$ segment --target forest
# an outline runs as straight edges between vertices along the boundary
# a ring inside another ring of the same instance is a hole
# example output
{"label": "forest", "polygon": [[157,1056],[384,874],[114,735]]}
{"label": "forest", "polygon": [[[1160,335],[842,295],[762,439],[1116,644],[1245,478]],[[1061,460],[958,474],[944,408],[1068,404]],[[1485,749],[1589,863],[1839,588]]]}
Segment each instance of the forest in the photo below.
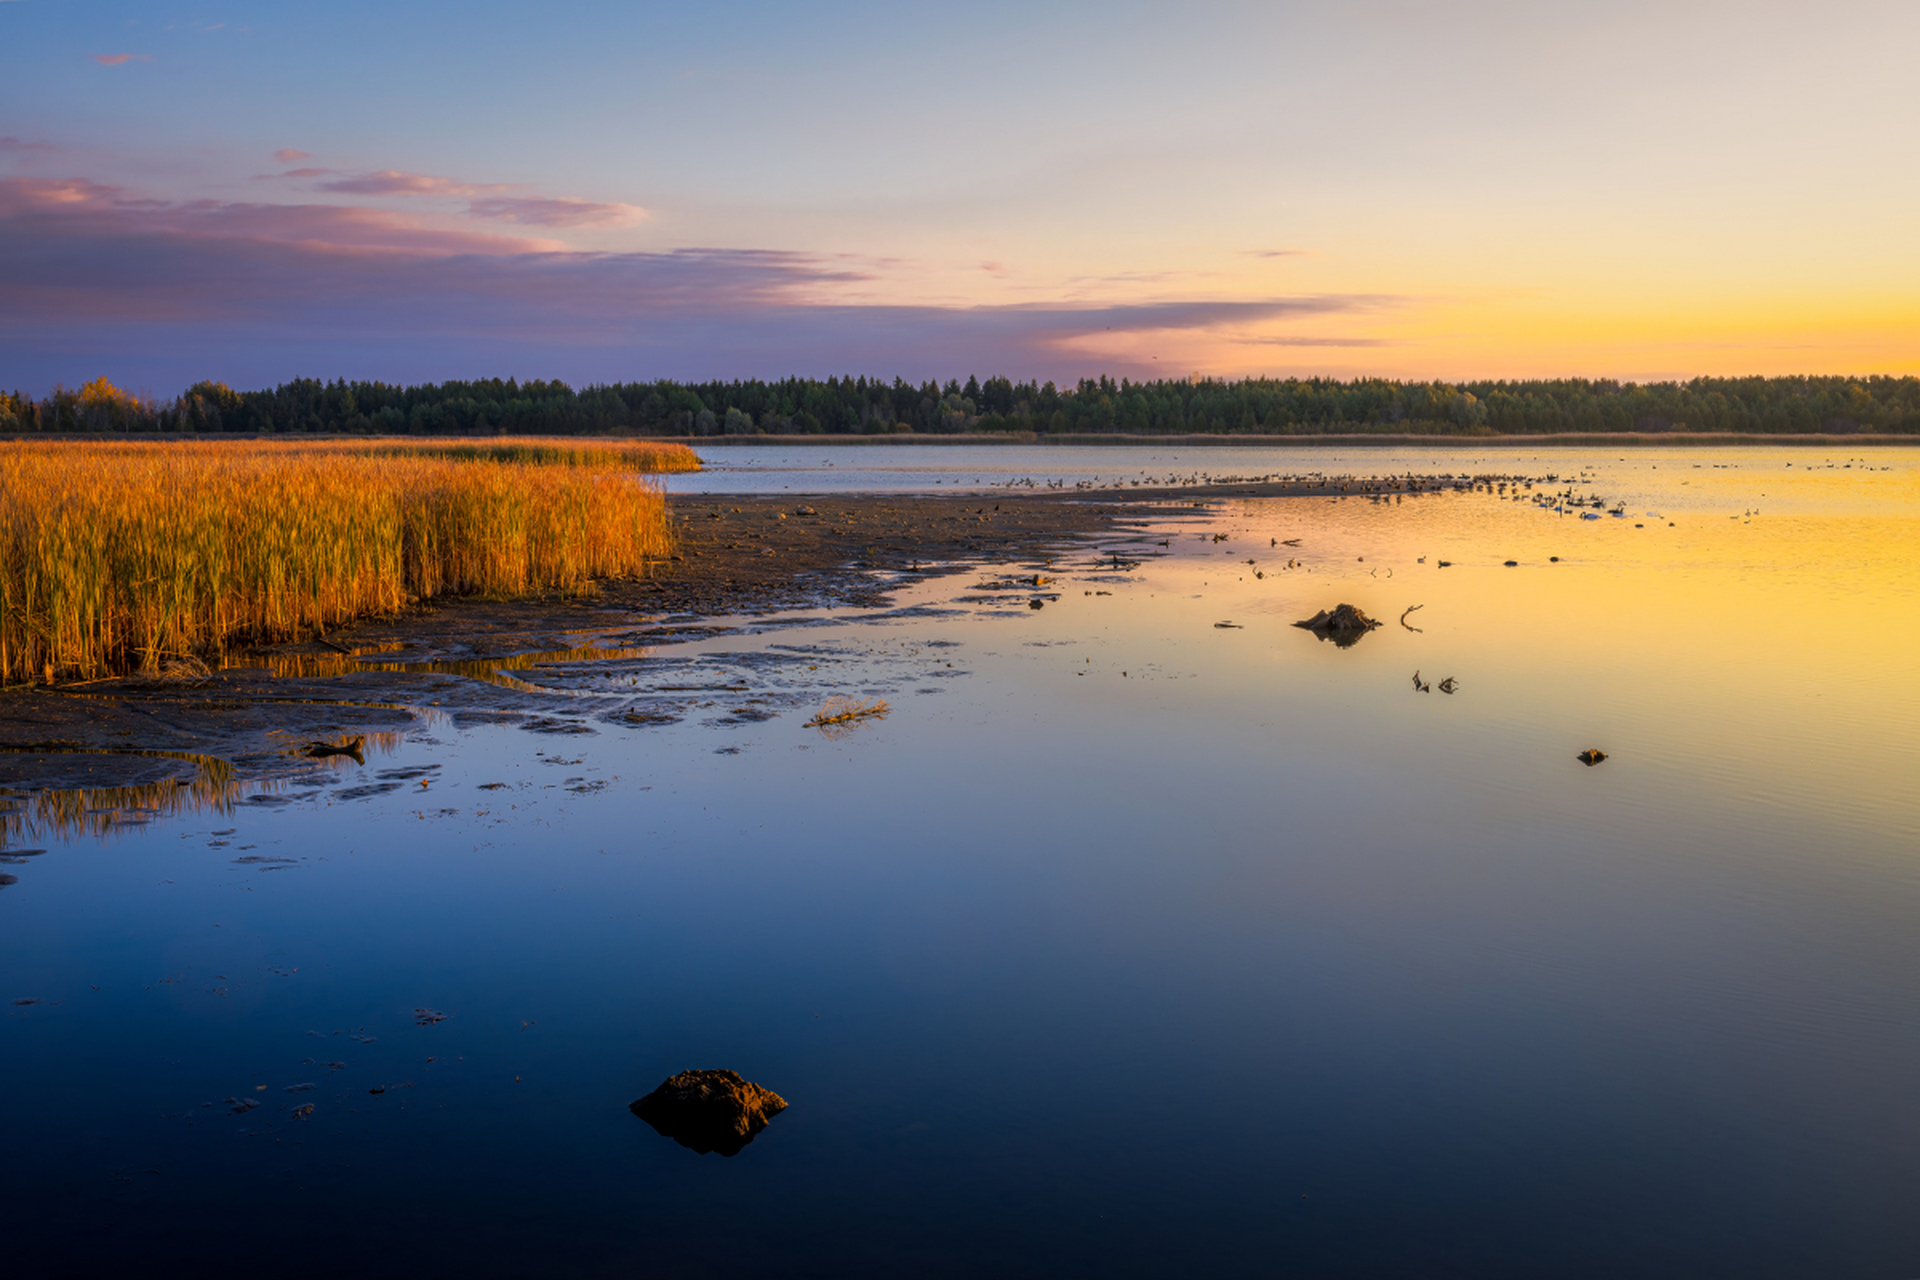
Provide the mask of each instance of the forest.
{"label": "forest", "polygon": [[1920,433],[1920,378],[1819,376],[1712,378],[1646,383],[1581,379],[1445,382],[1312,379],[1083,380],[1071,386],[972,376],[942,384],[860,377],[709,382],[648,381],[571,387],[560,381],[500,379],[403,385],[362,381],[298,379],[270,389],[245,391],[203,380],[169,401],[122,390],[101,377],[74,391],[59,386],[43,398],[0,391],[0,433],[227,433],[243,435],[602,435],[688,437],[731,435],[957,433],[1313,435],[1398,434],[1485,436],[1578,433]]}

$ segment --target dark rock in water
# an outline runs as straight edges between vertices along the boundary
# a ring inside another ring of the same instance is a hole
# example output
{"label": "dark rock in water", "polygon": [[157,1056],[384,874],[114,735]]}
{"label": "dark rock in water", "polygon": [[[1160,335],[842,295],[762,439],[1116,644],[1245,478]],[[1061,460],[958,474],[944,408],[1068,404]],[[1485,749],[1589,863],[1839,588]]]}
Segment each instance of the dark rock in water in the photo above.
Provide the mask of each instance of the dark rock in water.
{"label": "dark rock in water", "polygon": [[1313,618],[1296,622],[1295,626],[1313,631],[1320,639],[1332,639],[1342,648],[1355,643],[1368,632],[1382,625],[1380,621],[1370,618],[1355,606],[1343,602],[1330,612],[1325,610],[1318,612]]}
{"label": "dark rock in water", "polygon": [[631,1104],[629,1109],[663,1135],[699,1153],[717,1152],[726,1157],[737,1153],[765,1127],[770,1118],[788,1107],[784,1099],[728,1070],[697,1070],[683,1072],[663,1082],[655,1091]]}
{"label": "dark rock in water", "polygon": [[18,879],[16,875],[0,873],[0,887],[9,886],[17,883]]}
{"label": "dark rock in water", "polygon": [[340,756],[348,757],[363,765],[365,761],[363,752],[364,735],[359,735],[346,742],[338,744],[316,741],[309,744],[302,753],[308,757],[321,758]]}
{"label": "dark rock in water", "polygon": [[1597,749],[1589,749],[1580,753],[1576,758],[1589,767],[1596,765],[1608,758],[1606,753]]}

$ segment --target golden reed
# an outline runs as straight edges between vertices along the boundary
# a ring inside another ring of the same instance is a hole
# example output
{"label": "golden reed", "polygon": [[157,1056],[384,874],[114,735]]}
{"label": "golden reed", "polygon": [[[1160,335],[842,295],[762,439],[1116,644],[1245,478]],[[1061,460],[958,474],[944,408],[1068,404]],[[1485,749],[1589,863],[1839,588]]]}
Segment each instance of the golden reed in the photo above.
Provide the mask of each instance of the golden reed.
{"label": "golden reed", "polygon": [[671,551],[671,527],[660,485],[634,472],[697,469],[698,461],[683,445],[495,439],[482,441],[202,442],[0,442],[0,679],[10,682],[98,676],[221,651],[229,641],[280,641],[310,636],[359,616],[391,613],[417,600],[456,594],[508,596],[581,589],[594,579],[638,574]]}

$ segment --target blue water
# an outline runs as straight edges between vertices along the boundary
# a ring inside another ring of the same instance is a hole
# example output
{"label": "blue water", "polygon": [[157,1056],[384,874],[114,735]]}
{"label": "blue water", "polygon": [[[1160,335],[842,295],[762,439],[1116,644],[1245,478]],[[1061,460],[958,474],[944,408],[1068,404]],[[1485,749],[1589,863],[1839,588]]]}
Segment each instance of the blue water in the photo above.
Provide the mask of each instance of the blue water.
{"label": "blue water", "polygon": [[[431,718],[386,753],[218,808],[137,814],[97,835],[16,818],[14,884],[0,890],[0,1001],[0,1046],[5,1222],[17,1274],[103,1274],[165,1259],[207,1274],[1902,1276],[1920,1273],[1920,797],[1920,702],[1907,669],[1920,603],[1913,451],[1873,453],[1871,476],[1829,459],[1702,451],[1665,479],[1595,456],[1581,470],[1639,514],[1593,522],[1476,492],[1405,501],[1226,502],[1045,563],[982,567],[905,589],[890,610],[797,613],[550,679],[577,692],[585,734],[562,736]],[[738,1156],[697,1155],[652,1132],[626,1106],[680,1069],[730,1067],[792,1104]],[[707,684],[675,723],[631,727],[599,713],[644,685]],[[1387,623],[1347,650],[1288,624],[1345,599]],[[829,694],[887,698],[890,713],[832,737],[804,724]]]}

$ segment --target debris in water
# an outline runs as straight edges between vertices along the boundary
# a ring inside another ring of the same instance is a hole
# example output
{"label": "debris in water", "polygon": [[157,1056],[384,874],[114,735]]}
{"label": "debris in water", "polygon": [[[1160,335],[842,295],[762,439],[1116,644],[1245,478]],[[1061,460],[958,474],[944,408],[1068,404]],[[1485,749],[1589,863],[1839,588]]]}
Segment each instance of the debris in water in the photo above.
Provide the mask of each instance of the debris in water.
{"label": "debris in water", "polygon": [[1608,758],[1607,753],[1597,749],[1589,749],[1580,753],[1576,758],[1589,767],[1596,765]]}
{"label": "debris in water", "polygon": [[835,696],[828,701],[814,718],[806,722],[805,727],[819,728],[836,737],[831,731],[837,727],[849,726],[862,720],[886,718],[891,708],[886,699],[875,699],[870,702],[850,696]]}
{"label": "debris in water", "polygon": [[1342,603],[1330,612],[1323,609],[1310,619],[1296,622],[1295,626],[1313,631],[1321,639],[1331,638],[1342,648],[1355,643],[1369,631],[1382,625],[1353,605]]}

